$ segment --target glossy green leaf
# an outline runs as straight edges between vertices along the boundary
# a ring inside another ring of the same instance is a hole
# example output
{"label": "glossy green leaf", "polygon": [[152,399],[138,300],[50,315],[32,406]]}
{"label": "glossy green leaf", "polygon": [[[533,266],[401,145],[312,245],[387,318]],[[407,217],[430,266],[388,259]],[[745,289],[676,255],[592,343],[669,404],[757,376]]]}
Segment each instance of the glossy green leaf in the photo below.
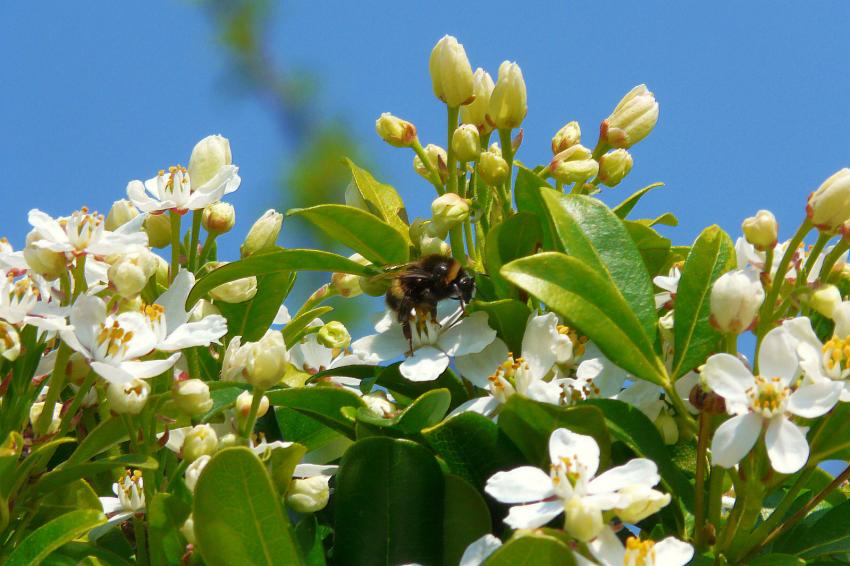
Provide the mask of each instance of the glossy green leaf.
{"label": "glossy green leaf", "polygon": [[759,556],[748,562],[748,566],[804,566],[807,562],[793,555],[776,553],[772,553]]}
{"label": "glossy green leaf", "polygon": [[803,532],[795,531],[795,537],[790,540],[783,541],[781,548],[783,552],[798,556],[808,561],[818,558],[825,558],[831,555],[846,555],[850,550],[850,531],[847,526],[850,522],[850,500],[825,512]]}
{"label": "glossy green leaf", "polygon": [[309,388],[292,388],[269,391],[266,395],[272,405],[292,409],[318,420],[327,426],[353,439],[354,433],[353,423],[341,413],[341,408],[346,407],[352,407],[356,408],[365,407],[364,402],[353,392],[337,387],[311,387]]}
{"label": "glossy green leaf", "polygon": [[307,208],[290,210],[287,214],[301,216],[308,220],[331,238],[350,248],[375,264],[386,265],[405,263],[409,258],[408,241],[399,230],[369,212],[350,206],[334,204],[325,204]]}
{"label": "glossy green leaf", "polygon": [[128,434],[126,428],[118,417],[110,417],[102,421],[85,436],[76,449],[71,455],[66,462],[65,466],[80,464],[91,458],[128,439]]}
{"label": "glossy green leaf", "polygon": [[[108,549],[92,543],[72,541],[64,544],[59,550],[53,552],[43,564],[49,564],[52,559],[58,555],[69,560],[69,566],[100,566],[100,564],[112,566],[118,566],[122,565],[131,566],[136,563]],[[100,563],[85,561],[89,556],[100,561]]]}
{"label": "glossy green leaf", "polygon": [[451,393],[446,389],[434,389],[424,393],[416,399],[398,415],[390,419],[378,417],[365,408],[358,410],[358,420],[376,426],[394,429],[406,435],[414,435],[423,429],[434,425],[440,422],[447,412],[451,402]]}
{"label": "glossy green leaf", "polygon": [[484,566],[571,566],[576,564],[574,557],[568,546],[562,541],[555,537],[542,534],[531,533],[524,536],[514,538],[510,540],[497,550],[484,562]]}
{"label": "glossy green leaf", "polygon": [[83,478],[68,483],[56,489],[46,497],[42,498],[39,503],[37,511],[31,522],[31,527],[39,526],[68,512],[80,509],[90,509],[102,512],[102,505],[97,495],[90,485]]}
{"label": "glossy green leaf", "polygon": [[217,301],[216,305],[223,316],[227,319],[228,339],[234,336],[241,336],[243,341],[259,341],[271,325],[281,305],[291,290],[296,278],[295,273],[284,271],[257,276],[257,292],[253,298],[244,302],[231,304]]}
{"label": "glossy green leaf", "polygon": [[151,457],[137,454],[127,454],[115,457],[103,459],[75,465],[66,465],[49,472],[39,478],[32,488],[34,495],[44,495],[77,479],[84,478],[100,472],[118,468],[135,468],[153,470],[158,467],[157,461]]}
{"label": "glossy green leaf", "polygon": [[354,565],[363,566],[393,566],[410,563],[429,564],[442,564],[444,500],[445,489],[443,475],[437,462],[427,449],[413,442],[385,437],[371,437],[357,441],[343,456],[337,476],[335,496],[335,533],[334,560],[340,566]]}
{"label": "glossy green leaf", "polygon": [[443,529],[443,558],[445,564],[459,564],[462,556],[468,546],[483,535],[490,533],[491,527],[491,516],[486,502],[480,492],[462,478],[448,474],[444,476],[445,484]]}
{"label": "glossy green leaf", "polygon": [[657,182],[649,185],[635,192],[611,210],[620,218],[624,220],[641,199],[644,196],[653,189],[663,187],[665,183]]}
{"label": "glossy green leaf", "polygon": [[333,307],[321,306],[301,313],[292,318],[281,331],[285,342],[288,348],[290,348],[300,341],[304,336],[305,331],[314,320],[333,310]]}
{"label": "glossy green leaf", "polygon": [[523,167],[517,167],[517,174],[514,191],[514,196],[518,211],[532,214],[539,222],[542,234],[543,250],[555,250],[555,229],[545,204],[542,199],[541,190],[545,188],[552,189],[547,183],[532,171]]}
{"label": "glossy green leaf", "polygon": [[809,462],[813,465],[825,460],[838,459],[846,460],[850,459],[850,436],[848,432],[850,428],[850,403],[839,403],[825,417],[821,419],[809,430],[808,437],[810,451]]}
{"label": "glossy green leaf", "polygon": [[492,228],[487,234],[483,259],[486,273],[490,276],[494,284],[503,296],[514,294],[511,285],[502,278],[499,271],[502,265],[518,258],[524,257],[533,253],[542,246],[542,234],[541,223],[536,215],[526,212],[519,212]]}
{"label": "glossy green leaf", "polygon": [[5,566],[29,566],[39,564],[50,554],[64,544],[81,536],[99,524],[106,522],[106,516],[100,510],[83,509],[64,514],[43,525],[31,533],[15,548],[4,562]]}
{"label": "glossy green leaf", "polygon": [[368,204],[377,217],[383,220],[402,234],[408,245],[410,244],[408,228],[407,216],[403,200],[392,186],[378,182],[369,172],[353,163],[350,159],[346,159],[352,173],[354,183],[363,198]]}
{"label": "glossy green leaf", "polygon": [[675,319],[674,336],[675,352],[671,374],[675,379],[703,363],[708,356],[715,351],[721,336],[710,324],[710,295],[712,283],[720,276],[736,266],[736,253],[730,237],[715,224],[705,229],[695,241],[684,265],[675,300]]}
{"label": "glossy green leaf", "polygon": [[399,373],[399,362],[381,369],[375,383],[379,386],[384,387],[403,400],[414,400],[427,391],[439,388],[447,389],[451,394],[451,404],[448,408],[452,409],[468,399],[468,393],[463,382],[451,369],[445,370],[435,381],[415,382],[407,379]]}
{"label": "glossy green leaf", "polygon": [[623,297],[611,283],[577,258],[554,252],[547,252],[514,261],[503,267],[502,272],[506,278],[541,301],[592,340],[609,359],[633,375],[660,385],[664,384],[667,379],[663,363],[656,355],[652,343],[646,335],[640,322]]}
{"label": "glossy green leaf", "polygon": [[165,493],[156,493],[148,507],[148,525],[150,561],[152,566],[179,564],[186,550],[185,544],[179,530],[191,512],[191,507],[176,495]]}
{"label": "glossy green leaf", "polygon": [[240,564],[245,565],[304,564],[288,519],[279,502],[280,498],[267,471],[256,455],[244,446],[222,449],[212,457],[197,482],[194,495],[193,518],[198,550],[208,566]]}
{"label": "glossy green leaf", "polygon": [[522,340],[528,318],[531,311],[525,303],[512,299],[505,299],[487,302],[475,300],[469,305],[468,312],[485,311],[488,315],[488,325],[497,331],[498,337],[503,340],[511,352],[520,352],[522,348]]}
{"label": "glossy green leaf", "polygon": [[322,543],[321,532],[315,515],[311,514],[303,517],[301,521],[296,525],[295,530],[296,537],[302,550],[307,566],[325,566],[325,551]]}
{"label": "glossy green leaf", "polygon": [[625,221],[626,228],[638,249],[648,272],[653,277],[661,273],[662,269],[667,265],[671,247],[671,241],[663,237],[656,231],[649,227],[639,223],[630,221]]}
{"label": "glossy green leaf", "polygon": [[373,270],[337,254],[316,250],[274,248],[222,266],[199,278],[192,289],[186,301],[186,309],[190,308],[211,290],[220,285],[242,278],[286,271],[319,271],[348,273],[358,275],[373,275]]}

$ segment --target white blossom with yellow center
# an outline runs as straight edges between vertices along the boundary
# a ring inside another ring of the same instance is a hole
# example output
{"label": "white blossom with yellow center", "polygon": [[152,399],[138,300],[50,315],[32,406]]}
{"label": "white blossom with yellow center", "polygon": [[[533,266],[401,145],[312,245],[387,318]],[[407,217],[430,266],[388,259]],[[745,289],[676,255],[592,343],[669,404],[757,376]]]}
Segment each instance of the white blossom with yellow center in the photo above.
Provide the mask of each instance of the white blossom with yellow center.
{"label": "white blossom with yellow center", "polygon": [[[117,497],[99,497],[104,512],[109,518],[108,525],[114,525],[124,521],[136,513],[143,513],[145,509],[142,472],[138,470],[127,469],[125,473],[119,481],[113,484],[113,492]],[[103,534],[109,526],[105,525],[92,532],[91,539],[96,538]]]}
{"label": "white blossom with yellow center", "polygon": [[787,321],[783,325],[797,342],[796,350],[806,379],[814,382],[823,381],[831,381],[842,384],[840,402],[850,402],[850,301],[844,301],[833,310],[833,317],[835,324],[832,338],[822,344],[812,329],[811,322],[807,317],[800,317]]}
{"label": "white blossom with yellow center", "polygon": [[29,222],[41,238],[34,241],[32,245],[36,247],[75,256],[83,255],[104,256],[125,253],[132,248],[148,246],[147,236],[144,232],[134,231],[135,224],[131,223],[114,232],[105,229],[103,216],[84,208],[66,217],[55,219],[37,209],[30,210],[28,217]]}
{"label": "white blossom with yellow center", "polygon": [[169,210],[182,214],[189,210],[199,210],[218,201],[225,195],[237,190],[241,182],[237,167],[233,165],[224,165],[207,181],[193,190],[187,169],[178,165],[165,170],[160,170],[156,176],[144,182],[133,180],[127,186],[128,197],[136,207],[144,212],[153,213]]}
{"label": "white blossom with yellow center", "polygon": [[689,563],[694,556],[694,548],[689,544],[672,537],[668,537],[660,541],[644,540],[631,536],[623,544],[611,528],[604,528],[596,539],[588,543],[588,549],[594,558],[594,562],[578,554],[574,554],[578,566],[585,566],[596,564],[603,566],[683,566]]}

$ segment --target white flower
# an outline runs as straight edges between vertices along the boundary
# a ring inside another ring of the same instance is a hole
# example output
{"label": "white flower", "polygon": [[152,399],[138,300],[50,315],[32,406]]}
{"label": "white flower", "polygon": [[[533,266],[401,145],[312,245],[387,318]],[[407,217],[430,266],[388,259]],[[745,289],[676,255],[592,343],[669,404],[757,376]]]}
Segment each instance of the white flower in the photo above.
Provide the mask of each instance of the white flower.
{"label": "white flower", "polygon": [[479,566],[494,552],[503,545],[501,540],[491,534],[486,534],[476,540],[467,547],[461,558],[459,566]]}
{"label": "white flower", "polygon": [[237,190],[241,182],[237,167],[233,165],[224,165],[207,181],[199,187],[192,189],[189,175],[186,169],[180,166],[170,167],[168,171],[160,171],[157,176],[144,182],[134,180],[127,184],[127,195],[135,206],[144,212],[154,212],[172,210],[178,213],[183,213],[189,210],[199,210],[218,201],[225,195]]}
{"label": "white flower", "polygon": [[34,247],[55,252],[77,255],[87,254],[97,256],[125,253],[134,248],[147,246],[147,235],[143,232],[109,231],[105,229],[103,217],[95,213],[91,213],[84,209],[76,211],[69,216],[55,219],[36,208],[29,211],[28,220],[40,237],[31,243]]}
{"label": "white flower", "polygon": [[118,482],[113,484],[113,492],[117,497],[99,497],[105,514],[109,516],[109,524],[116,524],[122,522],[137,512],[145,512],[145,499],[143,489],[143,480],[141,471],[128,469],[125,474]]}
{"label": "white flower", "polygon": [[796,350],[800,360],[801,367],[807,379],[813,382],[834,382],[841,385],[840,401],[850,403],[850,360],[845,352],[850,352],[847,348],[850,344],[850,301],[844,301],[835,308],[833,315],[835,323],[833,337],[823,345],[812,329],[811,322],[807,317],[800,317],[784,322],[783,326],[797,342]]}
{"label": "white flower", "polygon": [[[766,253],[755,249],[753,245],[746,241],[743,237],[738,237],[735,245],[738,268],[743,269],[750,266],[763,273],[766,263]],[[808,254],[801,245],[792,255],[791,266],[785,276],[786,281],[795,282],[798,275],[798,271],[806,262]],[[834,246],[827,246],[818,256],[812,266],[807,278],[807,283],[812,284],[820,277],[820,273],[825,257],[833,250]],[[774,261],[771,267],[771,277],[775,276],[779,261],[787,249],[789,241],[777,243],[774,249]],[[840,270],[847,262],[847,254],[845,251],[837,260],[834,265],[833,270]]]}
{"label": "white flower", "polygon": [[[505,472],[498,472],[486,482],[485,491],[500,502],[521,504],[511,507],[505,521],[512,529],[535,528],[544,525],[562,513],[566,513],[565,529],[577,539],[586,542],[597,536],[604,528],[603,511],[624,508],[639,504],[640,486],[650,488],[660,481],[655,463],[647,459],[633,459],[623,466],[615,467],[595,477],[599,464],[599,447],[592,437],[574,433],[566,429],[556,429],[549,438],[550,474],[531,466],[524,466]],[[657,492],[649,490],[653,499]]]}
{"label": "white flower", "polygon": [[280,332],[275,330],[269,329],[259,341],[241,344],[241,336],[236,336],[231,339],[225,352],[221,373],[223,381],[240,381],[249,383],[264,390],[279,383],[292,367],[289,360],[289,354]]}
{"label": "white flower", "polygon": [[11,324],[16,324],[24,323],[39,327],[44,330],[58,330],[65,327],[65,310],[52,301],[52,288],[44,279],[34,273],[30,274],[16,280],[10,275],[0,280],[0,318]]}
{"label": "white flower", "polygon": [[195,487],[203,469],[208,464],[211,459],[211,455],[202,455],[188,465],[184,474],[184,482],[189,491],[194,492]]}
{"label": "white flower", "polygon": [[733,417],[720,425],[713,438],[711,450],[713,464],[728,468],[738,463],[754,446],[761,433],[765,428],[765,443],[772,468],[781,473],[791,474],[803,467],[809,457],[809,448],[803,430],[791,421],[792,417],[816,418],[828,412],[838,400],[842,384],[824,380],[813,383],[805,383],[794,389],[800,368],[795,350],[796,342],[786,328],[780,327],[769,331],[762,343],[758,358],[759,376],[754,376],[737,357],[727,354],[717,354],[710,357],[703,368],[701,375],[709,387],[724,398],[727,411]]}
{"label": "white flower", "polygon": [[[632,536],[627,539],[625,545],[621,542],[610,528],[605,528],[596,539],[588,543],[588,549],[601,566],[684,566],[690,562],[695,551],[692,546],[673,537],[668,537],[658,542],[650,540],[641,540]],[[578,566],[583,566],[594,563],[579,555],[574,553]]]}
{"label": "white flower", "polygon": [[656,294],[655,297],[656,308],[659,309],[666,306],[671,306],[676,293],[681,275],[680,267],[674,266],[669,271],[667,276],[660,275],[653,278],[653,283],[663,291]]}
{"label": "white flower", "polygon": [[[440,323],[425,322],[421,333],[413,329],[413,354],[402,362],[399,369],[403,376],[412,381],[431,381],[437,379],[449,365],[451,357],[460,363],[464,356],[480,352],[494,341],[497,333],[488,326],[486,313],[479,311],[458,320],[460,310],[440,319]],[[403,335],[401,325],[397,322],[395,313],[388,312],[375,326],[377,334],[358,339],[351,346],[354,354],[363,359],[376,362],[389,361],[402,356],[409,350],[408,342]]]}

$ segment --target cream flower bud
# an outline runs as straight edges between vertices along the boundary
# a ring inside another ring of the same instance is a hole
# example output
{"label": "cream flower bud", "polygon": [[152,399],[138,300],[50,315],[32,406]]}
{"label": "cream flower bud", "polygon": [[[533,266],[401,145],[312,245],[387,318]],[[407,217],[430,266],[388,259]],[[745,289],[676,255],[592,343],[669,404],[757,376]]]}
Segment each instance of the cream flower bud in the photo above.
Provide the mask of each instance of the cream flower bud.
{"label": "cream flower bud", "polygon": [[778,239],[778,224],[774,215],[769,210],[759,210],[755,216],[746,218],[742,224],[742,230],[747,242],[751,244],[759,251],[765,251],[776,246]]}
{"label": "cream flower bud", "polygon": [[124,384],[109,383],[106,392],[107,399],[113,412],[120,414],[130,414],[134,415],[140,413],[147,401],[150,391],[150,386],[146,381],[135,378]]}
{"label": "cream flower bud", "polygon": [[200,476],[204,468],[209,462],[211,459],[211,455],[202,455],[188,465],[184,474],[184,483],[190,492],[194,492],[195,487]]}
{"label": "cream flower bud", "polygon": [[470,103],[461,107],[460,116],[463,123],[475,126],[482,135],[489,134],[493,129],[492,125],[488,122],[487,117],[491,95],[495,85],[490,75],[481,68],[477,68],[473,76],[473,92],[474,100]]}
{"label": "cream flower bud", "polygon": [[138,209],[133,205],[131,201],[125,199],[121,199],[114,202],[107,215],[105,222],[105,226],[106,230],[113,231],[140,215]]}
{"label": "cream flower bud", "polygon": [[225,353],[222,370],[222,379],[227,380],[235,380],[244,381],[261,390],[265,390],[279,383],[291,366],[287,349],[280,331],[268,330],[264,336],[258,341],[241,344],[239,339],[235,338],[231,340]]}
{"label": "cream flower bud", "polygon": [[[351,298],[360,295],[363,291],[360,284],[360,276],[346,273],[334,273],[331,277],[331,285],[338,294],[344,298]],[[349,259],[361,265],[370,265],[369,261],[359,254],[356,253],[348,257]]]}
{"label": "cream flower bud", "polygon": [[169,218],[164,214],[150,214],[144,219],[143,228],[148,236],[150,246],[156,248],[162,248],[170,245],[171,239],[171,227]]}
{"label": "cream flower bud", "polygon": [[476,170],[483,181],[487,184],[493,186],[499,185],[507,179],[509,172],[509,168],[507,162],[498,154],[492,151],[486,151],[481,153]]}
{"label": "cream flower bud", "polygon": [[138,251],[119,256],[109,267],[107,273],[109,280],[113,285],[120,296],[124,298],[132,298],[136,296],[142,291],[150,277],[154,276],[158,267],[158,262],[155,255],[146,248],[142,248]]}
{"label": "cream flower bud", "polygon": [[600,182],[609,187],[613,187],[620,183],[631,171],[633,164],[633,159],[629,152],[624,149],[616,149],[599,157],[598,175]]}
{"label": "cream flower bud", "polygon": [[[240,419],[244,419],[249,416],[254,397],[250,391],[243,391],[237,398],[235,402],[235,408],[237,415]],[[266,414],[270,405],[269,400],[264,394],[260,400],[256,417],[259,418]]]}
{"label": "cream flower bud", "polygon": [[463,162],[470,162],[477,161],[481,151],[479,131],[474,125],[468,124],[463,124],[454,131],[451,144],[452,149],[457,159]]}
{"label": "cream flower bud", "polygon": [[585,498],[575,497],[568,500],[565,505],[565,512],[566,516],[564,525],[564,529],[573,537],[582,542],[588,542],[598,535],[602,530],[604,525],[602,513],[597,504],[585,502]]}
{"label": "cream flower bud", "polygon": [[409,234],[412,241],[417,242],[426,236],[431,237],[446,237],[447,232],[439,229],[432,220],[417,218],[409,225]]}
{"label": "cream flower bud", "polygon": [[469,202],[455,193],[445,193],[434,200],[431,205],[431,209],[434,223],[439,230],[449,230],[457,225],[461,224],[469,218]]}
{"label": "cream flower bud", "polygon": [[458,107],[472,101],[473,95],[473,73],[468,59],[462,44],[458,44],[456,37],[445,35],[435,46],[432,50],[429,61],[429,68],[434,94],[450,107]]}
{"label": "cream flower bud", "polygon": [[155,276],[156,281],[161,287],[169,287],[169,275],[170,267],[168,261],[158,255],[154,254],[157,262],[157,266]]}
{"label": "cream flower bud", "polygon": [[9,361],[15,361],[21,353],[21,344],[20,337],[14,326],[5,321],[0,320],[0,356]]}
{"label": "cream flower bud", "polygon": [[288,507],[293,510],[300,513],[313,513],[319,511],[325,507],[329,500],[329,476],[318,475],[309,478],[301,479],[294,479],[291,483],[287,492],[285,500]]}
{"label": "cream flower bud", "polygon": [[[61,415],[62,403],[54,403],[52,419],[45,434],[52,434],[58,431],[61,421]],[[45,402],[35,402],[30,406],[29,413],[30,424],[34,427],[38,421],[44,409]]]}
{"label": "cream flower bud", "polygon": [[23,256],[30,269],[50,281],[54,280],[67,271],[67,260],[65,254],[36,246],[36,242],[43,239],[41,235],[34,229],[27,235],[25,248],[23,250]]}
{"label": "cream flower bud", "polygon": [[440,255],[449,256],[451,255],[451,248],[449,244],[442,239],[436,237],[424,236],[420,241],[419,245],[420,251],[423,256],[436,254]]}
{"label": "cream flower bud", "polygon": [[338,321],[332,321],[322,326],[317,335],[317,339],[318,343],[327,348],[336,349],[343,349],[347,348],[351,341],[351,337],[344,324]]}
{"label": "cream flower bud", "polygon": [[364,395],[361,398],[370,412],[375,415],[382,418],[387,418],[395,413],[396,409],[395,405],[388,400],[386,394],[382,391],[377,391],[377,392]]}
{"label": "cream flower bud", "polygon": [[841,294],[839,290],[835,285],[828,284],[821,286],[811,294],[808,304],[813,309],[822,315],[828,318],[832,318],[836,307],[841,304],[842,300]]}
{"label": "cream flower bud", "polygon": [[[440,177],[441,182],[445,183],[448,177],[447,160],[447,152],[442,148],[434,144],[428,144],[423,149],[426,156],[431,164],[438,173]],[[418,174],[427,180],[431,180],[429,170],[417,154],[413,159],[413,168]]]}
{"label": "cream flower bud", "polygon": [[192,190],[197,189],[212,179],[222,167],[233,164],[229,140],[221,135],[210,135],[199,141],[192,150],[188,166],[188,171]]}
{"label": "cream flower bud", "polygon": [[205,230],[218,235],[228,232],[232,229],[235,223],[235,208],[229,203],[219,201],[204,208],[202,215],[202,224]]}
{"label": "cream flower bud", "polygon": [[358,279],[358,284],[363,293],[370,296],[376,297],[384,295],[392,282],[386,278],[377,278],[369,276],[360,276]]}
{"label": "cream flower bud", "polygon": [[840,229],[844,232],[849,231],[845,225],[850,219],[850,169],[843,168],[824,181],[818,189],[809,196],[807,206],[807,215],[814,226],[822,231],[835,232]]}
{"label": "cream flower bud", "polygon": [[383,140],[390,145],[396,147],[411,147],[417,138],[417,134],[415,126],[411,123],[395,116],[390,113],[383,113],[376,122],[376,131]]}
{"label": "cream flower bud", "polygon": [[609,145],[615,148],[629,148],[647,136],[655,126],[659,116],[659,106],[652,92],[647,89],[646,85],[642,84],[635,87],[623,97],[609,117],[603,121],[600,131],[600,137],[606,140]]}
{"label": "cream flower bud", "polygon": [[257,294],[257,281],[256,277],[252,276],[251,277],[243,278],[232,281],[216,287],[210,291],[210,296],[215,300],[227,303],[240,303],[251,299]]}
{"label": "cream flower bud", "polygon": [[502,129],[510,129],[519,127],[527,113],[527,101],[526,88],[520,67],[514,62],[504,61],[500,66],[497,81],[490,99],[488,111],[488,119],[495,128]]}
{"label": "cream flower bud", "polygon": [[69,357],[66,367],[66,374],[70,383],[79,386],[90,372],[91,368],[88,362],[84,356],[78,352],[74,351]]}
{"label": "cream flower bud", "polygon": [[759,281],[758,274],[753,270],[735,270],[724,274],[715,281],[712,287],[710,298],[711,315],[710,320],[714,327],[723,333],[740,334],[752,325],[764,298],[764,291]]}
{"label": "cream flower bud", "polygon": [[621,504],[623,507],[615,509],[615,512],[622,521],[628,523],[636,523],[651,515],[656,513],[662,508],[666,506],[671,500],[670,494],[662,493],[643,484],[636,484],[621,488],[618,492],[622,499]]}
{"label": "cream flower bud", "polygon": [[678,426],[675,419],[671,415],[666,412],[662,411],[655,420],[654,423],[662,438],[665,444],[669,446],[675,445],[678,441],[679,437],[679,433]]}
{"label": "cream flower bud", "polygon": [[242,259],[265,249],[274,247],[282,226],[284,216],[273,209],[269,209],[254,223],[240,248],[241,255]]}
{"label": "cream flower bud", "polygon": [[571,121],[561,128],[552,138],[551,145],[553,154],[557,154],[579,143],[581,138],[581,132],[579,124],[575,121]]}
{"label": "cream flower bud", "polygon": [[192,545],[196,544],[196,539],[194,529],[194,522],[193,517],[191,513],[180,528],[180,532],[185,538],[187,542]]}
{"label": "cream flower bud", "polygon": [[177,382],[172,386],[172,396],[175,404],[179,410],[189,416],[199,416],[209,411],[213,406],[213,402],[211,398],[209,386],[202,379],[190,379]]}
{"label": "cream flower bud", "polygon": [[549,166],[549,172],[556,180],[562,183],[573,183],[583,181],[593,177],[598,173],[599,165],[596,161],[592,159],[590,150],[580,144],[576,144],[554,156]]}
{"label": "cream flower bud", "polygon": [[218,445],[218,450],[231,447],[238,446],[240,445],[240,439],[233,433],[227,433],[220,438]]}
{"label": "cream flower bud", "polygon": [[198,322],[211,315],[221,315],[221,311],[211,302],[205,299],[201,299],[193,307],[189,314],[189,322]]}
{"label": "cream flower bud", "polygon": [[217,450],[218,444],[218,439],[215,431],[209,424],[202,424],[193,427],[185,436],[181,450],[183,459],[191,463],[205,455],[211,455]]}

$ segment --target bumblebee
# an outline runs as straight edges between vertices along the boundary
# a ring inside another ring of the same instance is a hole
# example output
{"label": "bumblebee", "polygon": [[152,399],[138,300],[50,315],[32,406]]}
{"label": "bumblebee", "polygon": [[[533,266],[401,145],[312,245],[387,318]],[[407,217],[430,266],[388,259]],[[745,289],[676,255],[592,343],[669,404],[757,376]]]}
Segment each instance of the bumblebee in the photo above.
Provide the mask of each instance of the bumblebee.
{"label": "bumblebee", "polygon": [[416,320],[418,332],[422,331],[428,316],[433,323],[437,323],[437,304],[442,300],[451,298],[460,301],[461,308],[465,313],[465,306],[471,301],[475,288],[474,278],[462,268],[461,264],[453,258],[437,254],[432,254],[405,265],[390,274],[394,278],[386,294],[386,305],[397,314],[404,336],[408,341],[410,348],[408,355],[412,355],[413,347],[411,320]]}

